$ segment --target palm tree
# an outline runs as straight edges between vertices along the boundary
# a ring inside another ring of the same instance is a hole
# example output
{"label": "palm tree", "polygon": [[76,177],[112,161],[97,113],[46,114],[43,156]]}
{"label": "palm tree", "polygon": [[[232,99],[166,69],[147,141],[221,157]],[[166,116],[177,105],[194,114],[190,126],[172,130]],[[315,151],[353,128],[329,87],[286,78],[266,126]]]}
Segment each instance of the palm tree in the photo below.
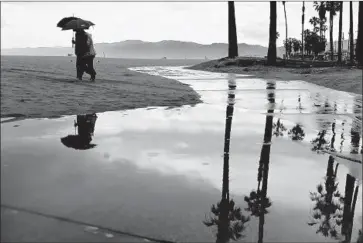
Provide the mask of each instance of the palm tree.
{"label": "palm tree", "polygon": [[319,20],[320,28],[320,35],[322,38],[323,29],[324,29],[323,27],[326,21],[326,7],[325,2],[320,2],[315,1],[313,4],[316,11],[318,12],[320,21]]}
{"label": "palm tree", "polygon": [[350,3],[350,26],[349,31],[350,53],[350,64],[353,65],[354,63],[354,42],[353,25],[353,5],[351,0]]}
{"label": "palm tree", "polygon": [[226,110],[226,123],[225,127],[224,148],[223,178],[222,181],[222,196],[221,201],[211,207],[211,211],[215,216],[203,222],[207,227],[217,226],[216,243],[224,243],[229,242],[230,239],[237,240],[243,237],[242,233],[245,229],[245,225],[250,219],[242,214],[241,208],[235,206],[234,201],[229,199],[229,157],[230,139],[234,106],[235,95],[233,92],[236,88],[235,77],[231,75],[229,81],[229,90],[231,91],[228,95],[228,104]]}
{"label": "palm tree", "polygon": [[[282,1],[282,3],[284,7],[285,23],[285,30],[286,28],[285,35],[286,42],[287,44],[288,36],[288,30],[287,19],[286,8],[285,3],[286,5],[286,1]],[[286,46],[285,47],[285,51],[286,59],[288,59],[288,54]]]}
{"label": "palm tree", "polygon": [[339,29],[338,46],[338,63],[341,63],[342,59],[342,23],[343,7],[343,1],[340,1],[340,5],[339,12],[340,10],[339,21]]}
{"label": "palm tree", "polygon": [[331,59],[333,62],[334,58],[334,51],[333,34],[333,29],[334,23],[333,25],[334,16],[335,16],[337,11],[339,11],[339,5],[334,1],[329,1],[327,2],[326,3],[327,11],[329,11],[329,23],[330,37],[329,35],[330,41],[330,49]]}
{"label": "palm tree", "polygon": [[267,64],[270,65],[275,65],[276,63],[276,36],[277,30],[276,32],[277,24],[276,22],[277,18],[276,1],[271,1],[270,4],[270,18],[269,41],[269,45],[267,59]]}
{"label": "palm tree", "polygon": [[234,58],[238,56],[238,51],[237,32],[236,27],[235,14],[234,1],[228,1],[228,38],[229,44],[228,57],[230,58]]}
{"label": "palm tree", "polygon": [[359,1],[359,5],[358,24],[358,31],[357,46],[356,55],[359,65],[362,66],[363,64],[363,29],[362,31],[363,25],[363,2],[361,1]]}
{"label": "palm tree", "polygon": [[320,23],[320,19],[314,16],[315,17],[310,18],[309,23],[313,25],[313,31],[315,32],[317,32],[321,29],[316,26]]}
{"label": "palm tree", "polygon": [[304,59],[304,30],[305,14],[305,3],[303,0],[302,15],[302,59]]}
{"label": "palm tree", "polygon": [[325,1],[327,2],[321,1],[319,5],[319,3],[315,1],[314,3],[315,11],[316,9],[319,13],[319,18],[323,21],[325,22],[326,18],[325,14],[326,14],[327,10],[330,13],[329,18],[330,39],[330,44],[331,60],[335,59],[334,58],[334,52],[333,33],[333,19],[336,14],[337,11],[339,11],[340,5],[333,1]]}

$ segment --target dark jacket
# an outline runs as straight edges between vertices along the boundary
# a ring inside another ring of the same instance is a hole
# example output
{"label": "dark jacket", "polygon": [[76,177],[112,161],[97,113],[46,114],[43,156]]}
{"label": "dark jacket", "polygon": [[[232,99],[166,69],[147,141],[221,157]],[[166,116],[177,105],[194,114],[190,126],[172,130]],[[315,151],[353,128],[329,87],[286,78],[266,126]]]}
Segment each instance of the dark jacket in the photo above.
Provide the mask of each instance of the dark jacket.
{"label": "dark jacket", "polygon": [[75,44],[75,54],[78,56],[82,56],[86,53],[89,52],[89,48],[87,44],[87,37],[86,33],[82,32],[78,32],[80,33],[76,33]]}

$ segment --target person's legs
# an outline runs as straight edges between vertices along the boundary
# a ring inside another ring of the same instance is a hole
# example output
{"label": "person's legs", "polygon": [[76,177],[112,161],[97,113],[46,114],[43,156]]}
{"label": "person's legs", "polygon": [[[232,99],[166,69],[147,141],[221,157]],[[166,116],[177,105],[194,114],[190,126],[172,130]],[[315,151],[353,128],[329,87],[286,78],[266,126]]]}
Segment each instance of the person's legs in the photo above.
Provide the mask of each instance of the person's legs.
{"label": "person's legs", "polygon": [[86,72],[91,75],[91,80],[95,80],[96,72],[93,65],[94,57],[95,56],[91,56],[89,57],[88,57],[84,60],[86,60],[87,69]]}
{"label": "person's legs", "polygon": [[77,56],[76,64],[77,74],[77,78],[80,80],[82,80],[83,72],[84,74],[85,66],[84,61],[81,56]]}

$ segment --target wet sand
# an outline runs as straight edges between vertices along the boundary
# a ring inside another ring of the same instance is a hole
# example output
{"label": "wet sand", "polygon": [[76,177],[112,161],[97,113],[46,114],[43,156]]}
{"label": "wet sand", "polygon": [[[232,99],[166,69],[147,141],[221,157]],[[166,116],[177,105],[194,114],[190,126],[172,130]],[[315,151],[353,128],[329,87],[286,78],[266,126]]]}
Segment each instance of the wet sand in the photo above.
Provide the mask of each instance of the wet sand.
{"label": "wet sand", "polygon": [[95,68],[98,73],[96,82],[90,82],[88,74],[84,74],[84,80],[79,82],[75,78],[75,57],[21,57],[1,56],[1,118],[12,117],[17,119],[28,118],[53,118],[68,115],[91,113],[139,108],[151,106],[158,106],[177,107],[183,105],[194,105],[200,102],[199,96],[190,86],[175,80],[139,73],[128,70],[129,67],[142,66],[180,66],[198,64],[199,60],[140,60],[95,58]]}
{"label": "wet sand", "polygon": [[189,68],[196,70],[208,71],[212,72],[233,73],[251,75],[258,78],[269,79],[273,79],[287,81],[292,81],[299,80],[323,86],[329,88],[341,91],[349,92],[357,94],[362,94],[362,80],[363,76],[362,74],[363,70],[357,68],[339,67],[315,68],[295,68],[273,67],[258,65],[246,67],[234,66],[228,66],[216,67],[214,66],[220,62],[216,60],[198,64]]}

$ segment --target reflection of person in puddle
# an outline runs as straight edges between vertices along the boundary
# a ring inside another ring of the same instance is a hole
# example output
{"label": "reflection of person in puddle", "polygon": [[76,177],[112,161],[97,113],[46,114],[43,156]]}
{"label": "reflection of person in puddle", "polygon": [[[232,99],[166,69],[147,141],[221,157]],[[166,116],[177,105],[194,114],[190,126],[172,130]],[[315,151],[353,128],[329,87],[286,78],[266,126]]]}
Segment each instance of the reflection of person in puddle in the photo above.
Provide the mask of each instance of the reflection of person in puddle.
{"label": "reflection of person in puddle", "polygon": [[84,115],[77,115],[77,120],[74,125],[77,129],[78,131],[78,135],[68,135],[68,136],[61,139],[62,142],[65,146],[70,147],[75,149],[79,149],[83,150],[92,148],[96,146],[96,145],[89,143],[92,141],[92,137],[94,133],[95,125],[95,123],[97,119],[97,115],[95,114],[88,114]]}

